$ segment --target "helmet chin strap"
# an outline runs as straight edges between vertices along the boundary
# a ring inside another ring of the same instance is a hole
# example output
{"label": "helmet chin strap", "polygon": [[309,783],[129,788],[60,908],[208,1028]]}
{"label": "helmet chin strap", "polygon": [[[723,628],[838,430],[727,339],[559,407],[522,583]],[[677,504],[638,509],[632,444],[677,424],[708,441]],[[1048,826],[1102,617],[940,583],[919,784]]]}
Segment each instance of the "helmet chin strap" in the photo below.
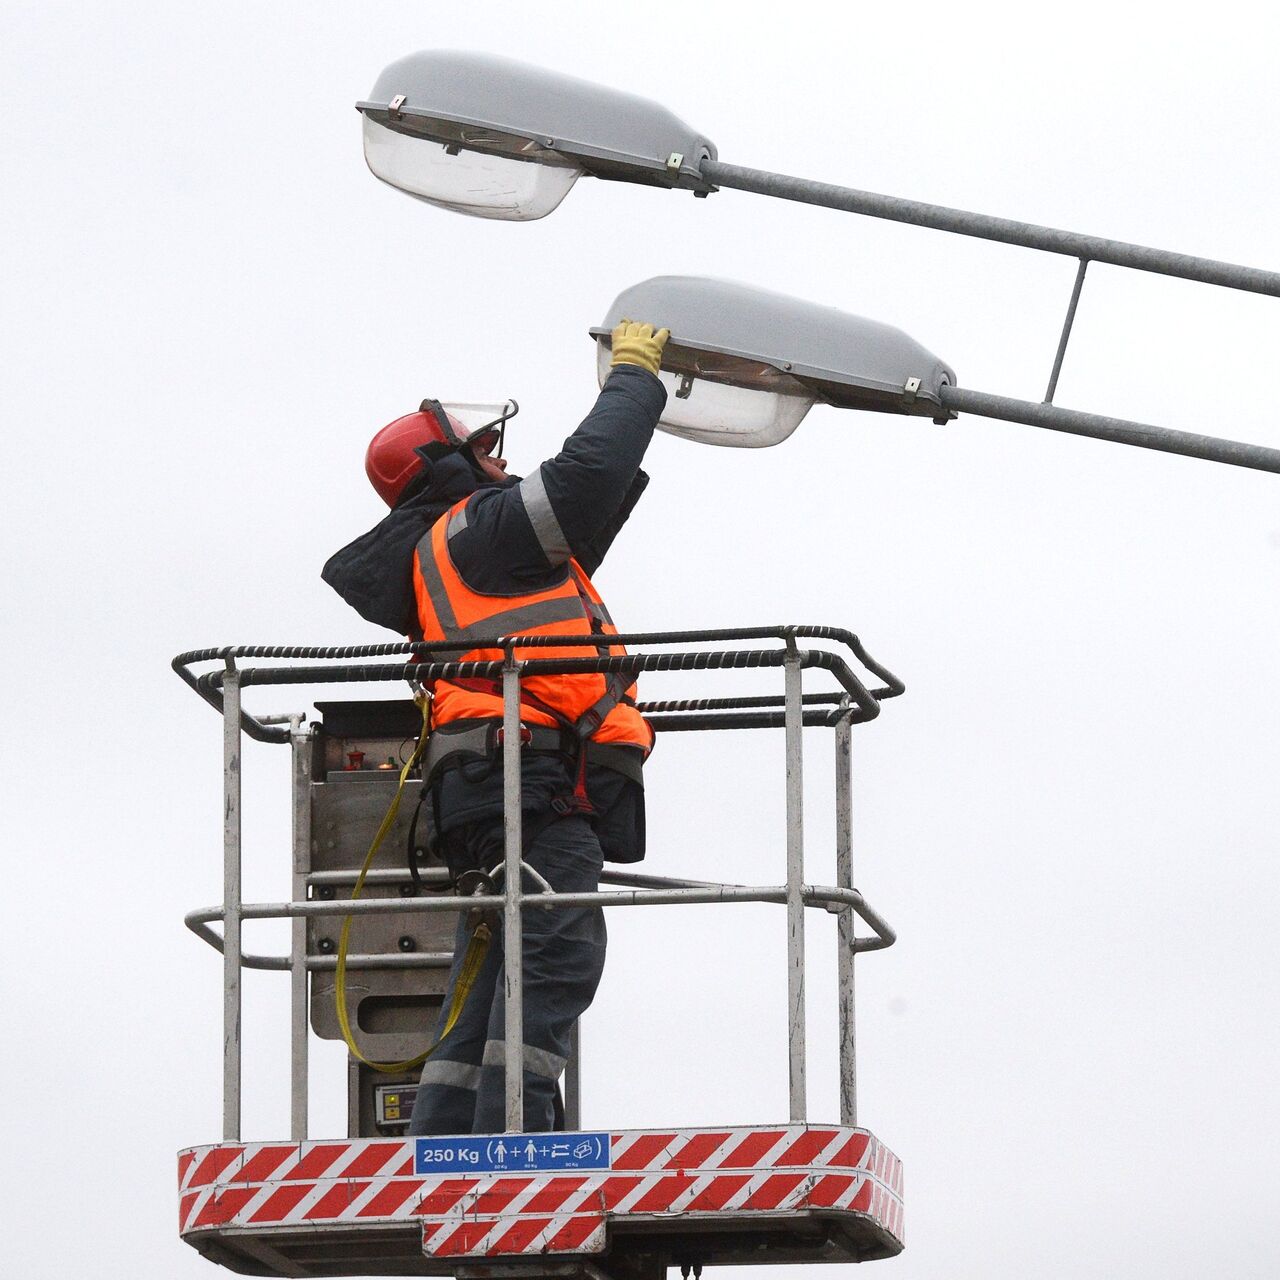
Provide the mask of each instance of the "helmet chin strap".
{"label": "helmet chin strap", "polygon": [[422,446],[416,451],[425,459],[433,461],[452,453],[458,453],[463,456],[477,481],[483,483],[487,478],[480,466],[473,449],[467,447],[468,439],[459,437],[446,411],[438,400],[428,398],[421,402],[419,412],[430,414],[434,418],[445,440]]}

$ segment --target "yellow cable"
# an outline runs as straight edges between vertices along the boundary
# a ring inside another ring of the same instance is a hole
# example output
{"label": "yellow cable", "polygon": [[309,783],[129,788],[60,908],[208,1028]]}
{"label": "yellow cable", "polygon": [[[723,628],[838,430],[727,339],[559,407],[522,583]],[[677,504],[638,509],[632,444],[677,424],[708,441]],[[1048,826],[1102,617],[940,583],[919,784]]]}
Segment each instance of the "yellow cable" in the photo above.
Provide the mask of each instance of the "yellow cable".
{"label": "yellow cable", "polygon": [[[486,953],[491,936],[489,928],[481,921],[473,931],[458,976],[445,1024],[435,1043],[416,1057],[397,1062],[383,1063],[369,1059],[356,1044],[350,1023],[346,999],[346,962],[353,916],[348,913],[342,924],[337,957],[335,991],[336,1012],[344,1040],[352,1057],[375,1071],[388,1074],[409,1071],[423,1064],[453,1029],[473,986]],[[420,695],[417,699],[423,715],[423,726],[413,753],[400,772],[396,792],[366,855],[352,892],[352,901],[359,899],[368,872],[375,856],[398,816],[403,791],[411,772],[419,762],[430,734],[430,698]]]}

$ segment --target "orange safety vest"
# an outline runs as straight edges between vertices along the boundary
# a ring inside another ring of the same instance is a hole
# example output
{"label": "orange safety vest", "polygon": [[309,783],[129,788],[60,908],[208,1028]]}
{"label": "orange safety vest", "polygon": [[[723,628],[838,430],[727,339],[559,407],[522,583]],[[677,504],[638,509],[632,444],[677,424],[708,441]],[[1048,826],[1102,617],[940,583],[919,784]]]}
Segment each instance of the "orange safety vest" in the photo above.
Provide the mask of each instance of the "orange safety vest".
{"label": "orange safety vest", "polygon": [[[426,642],[463,641],[507,635],[579,635],[589,632],[605,636],[619,634],[586,572],[571,558],[563,583],[542,590],[497,595],[474,591],[462,580],[449,551],[449,539],[466,526],[465,498],[437,520],[419,542],[414,556],[413,580],[420,626]],[[607,707],[602,722],[585,737],[597,743],[640,747],[647,753],[653,745],[654,733],[634,705],[635,684],[619,692],[616,677],[594,672],[525,676],[522,681],[522,718],[526,723],[559,726],[561,722],[539,706],[550,708],[575,726]],[[465,719],[501,719],[504,705],[498,683],[487,689],[488,681],[457,683],[438,679],[433,685],[433,718],[438,725]],[[603,656],[601,647],[563,646],[515,648],[516,659]],[[459,655],[458,661],[502,661],[501,649],[472,648]],[[623,655],[626,648],[615,644],[607,647],[608,655]]]}

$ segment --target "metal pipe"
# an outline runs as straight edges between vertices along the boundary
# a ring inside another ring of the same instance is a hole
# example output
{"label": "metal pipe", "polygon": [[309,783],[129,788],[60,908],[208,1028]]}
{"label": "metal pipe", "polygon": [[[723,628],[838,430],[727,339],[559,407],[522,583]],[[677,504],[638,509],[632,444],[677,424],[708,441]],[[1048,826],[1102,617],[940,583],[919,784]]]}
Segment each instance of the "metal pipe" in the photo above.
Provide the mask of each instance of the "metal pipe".
{"label": "metal pipe", "polygon": [[[349,970],[372,969],[406,970],[415,969],[450,969],[455,957],[454,952],[425,952],[399,953],[348,954],[345,967]],[[330,972],[336,970],[337,958],[332,955],[310,956],[307,961],[308,972]]]}
{"label": "metal pipe", "polygon": [[[839,1040],[839,1099],[841,1123],[853,1127],[857,1126],[857,1088],[854,949],[856,931],[853,913],[845,911],[840,914],[837,925],[838,1030]],[[835,756],[836,877],[838,887],[851,889],[853,884],[852,855],[852,787],[851,724],[847,717],[837,723],[834,734]]]}
{"label": "metal pipe", "polygon": [[224,874],[222,918],[223,922],[224,1043],[223,1050],[223,1141],[237,1141],[240,1135],[241,1101],[241,831],[240,674],[229,660],[223,688],[224,758],[224,821],[223,826]]}
{"label": "metal pipe", "polygon": [[[668,653],[581,658],[527,659],[521,665],[524,675],[603,673],[636,676],[644,672],[782,667],[785,651],[773,649],[760,651]],[[478,662],[379,664],[364,664],[336,667],[249,667],[241,672],[241,685],[329,683],[418,680],[455,680],[461,677],[500,678],[504,665],[496,660]],[[859,707],[860,719],[872,719],[879,715],[881,705],[842,658],[825,650],[801,650],[800,659],[802,667],[820,667],[831,672]],[[214,671],[199,677],[201,688],[218,688],[222,682],[222,673]]]}
{"label": "metal pipe", "polygon": [[502,667],[503,707],[503,761],[505,852],[505,881],[502,901],[503,913],[505,1044],[505,1119],[507,1133],[523,1132],[523,1025],[522,886],[521,865],[522,843],[521,777],[520,668],[509,649]]}
{"label": "metal pipe", "polygon": [[[352,971],[359,969],[415,969],[450,968],[454,957],[453,952],[415,952],[411,953],[362,954],[348,954],[346,968]],[[293,967],[291,955],[263,955],[242,951],[241,968],[259,971],[291,972]],[[306,972],[330,972],[336,969],[336,956],[310,956],[305,959]],[[222,953],[221,938],[204,924],[192,928],[192,932]]]}
{"label": "metal pipe", "polygon": [[[459,652],[457,644],[409,641],[365,645],[329,646],[270,646],[254,645],[215,647],[186,651],[172,659],[173,669],[179,672],[194,663],[232,658],[346,659],[403,654],[453,654]],[[829,639],[851,647],[860,659],[884,678],[888,675],[869,660],[858,637],[844,628],[810,624],[774,624],[766,626],[668,631],[626,632],[610,637],[613,644],[639,645],[695,642],[712,643],[738,639],[803,637]],[[580,641],[590,648],[598,638],[593,632],[557,635],[519,636],[521,648],[560,647]],[[507,636],[471,637],[468,643],[474,648],[497,648],[513,637]],[[262,716],[263,724],[284,723],[290,719],[286,716]]]}
{"label": "metal pipe", "polygon": [[1060,337],[1051,374],[1044,399],[1044,403],[1052,403],[1083,286],[1088,263],[1088,259],[1081,259],[1078,268],[1069,304]]}
{"label": "metal pipe", "polygon": [[[354,884],[360,875],[358,867],[327,871],[313,871],[309,873],[307,882],[310,887],[332,886],[336,888]],[[395,868],[380,868],[374,867],[366,871],[364,885],[412,884],[412,878],[408,871]],[[443,868],[424,867],[420,869],[419,876],[425,884],[439,886],[443,891],[451,881],[448,871]],[[298,894],[299,899],[306,894]]]}
{"label": "metal pipe", "polygon": [[[302,1142],[308,1135],[308,1012],[307,923],[305,917],[295,917],[291,923],[290,974],[291,992],[291,1139]],[[312,736],[300,728],[300,718],[295,718],[291,734],[293,772],[292,821],[293,864],[292,893],[294,900],[305,900],[311,861],[311,780]]]}
{"label": "metal pipe", "polygon": [[1053,405],[1024,401],[944,384],[939,397],[945,408],[992,418],[1161,451],[1280,474],[1280,450],[1087,413],[1063,409]]}
{"label": "metal pipe", "polygon": [[[187,669],[189,662],[229,658],[230,650],[204,650],[181,654],[173,659],[171,666],[181,679],[220,714],[222,713],[222,701],[220,695],[213,689],[204,684]],[[258,741],[269,742],[287,742],[289,737],[288,728],[272,727],[288,721],[289,716],[275,716],[256,718],[243,712],[241,722],[243,731]]]}
{"label": "metal pipe", "polygon": [[719,882],[711,882],[644,874],[627,871],[605,870],[600,875],[600,883],[626,886],[636,888],[697,888],[702,889],[722,887]]}
{"label": "metal pipe", "polygon": [[900,198],[705,159],[701,165],[701,177],[714,186],[741,190],[864,215],[1149,272],[1273,296],[1280,296],[1280,273],[1188,255]]}
{"label": "metal pipe", "polygon": [[804,885],[802,715],[802,674],[799,655],[790,641],[784,661],[786,788],[786,854],[788,1059],[789,1065],[789,1115],[792,1123],[805,1123],[807,1109],[805,1068],[805,946],[803,889]]}
{"label": "metal pipe", "polygon": [[564,1077],[564,1098],[565,1126],[568,1131],[581,1130],[581,1037],[580,1020],[575,1020],[569,1036],[569,1055]]}
{"label": "metal pipe", "polygon": [[[212,671],[196,677],[188,668],[197,663],[236,658],[347,659],[403,654],[417,665],[437,653],[457,654],[456,647],[400,640],[395,644],[321,646],[317,645],[230,645],[223,648],[190,649],[173,659],[173,670],[206,701],[221,714],[220,673]],[[761,627],[720,627],[713,630],[632,632],[614,637],[616,645],[714,643],[729,640],[774,639],[802,636],[845,645],[866,668],[887,683],[884,689],[872,690],[872,699],[894,698],[907,688],[890,670],[870,656],[858,637],[844,627],[790,625]],[[241,684],[272,684],[297,684],[312,680],[400,680],[411,677],[404,667],[381,668],[359,667],[326,673],[275,673],[259,668],[247,668]],[[288,741],[288,731],[270,727],[281,717],[265,716],[259,721],[242,713],[243,731],[258,741]],[[419,678],[447,678],[446,666],[456,675],[499,677],[500,664],[442,663],[438,672],[415,672]],[[589,634],[578,636],[521,636],[521,645],[533,649],[551,642],[559,646],[581,639],[585,646],[594,646],[595,636]],[[673,657],[681,664],[676,669],[724,666],[725,662],[710,662],[707,654],[663,655],[663,669],[670,669]],[[731,666],[762,666],[756,654],[735,653],[721,656],[731,658]],[[509,637],[495,636],[491,639],[475,638],[476,649],[499,649]]]}
{"label": "metal pipe", "polygon": [[[787,903],[787,886],[751,886],[723,885],[700,889],[647,890],[643,889],[522,895],[521,907],[545,910],[588,906],[701,905],[750,902]],[[476,895],[465,898],[413,899],[373,899],[357,901],[311,901],[244,905],[240,913],[243,920],[306,917],[331,917],[448,911],[457,912],[477,908],[503,909],[505,898],[500,895]],[[897,932],[865,900],[860,891],[805,884],[800,897],[806,906],[838,911],[848,907],[876,933],[875,938],[858,937],[854,950],[877,950],[894,944]],[[189,912],[183,920],[189,929],[221,951],[221,938],[206,926],[222,917],[221,906]],[[414,953],[404,958],[405,967],[413,967],[413,959],[430,953]],[[277,957],[274,968],[288,968],[288,956]],[[311,956],[308,967],[324,967],[322,961]],[[387,956],[388,967],[398,967],[397,957]]]}
{"label": "metal pipe", "polygon": [[[636,708],[646,715],[652,712],[679,712],[725,710],[737,710],[757,708],[781,708],[785,706],[785,698],[775,695],[690,699],[638,702]],[[845,701],[845,694],[838,692],[822,693],[808,693],[803,695],[803,703],[806,707],[816,705],[836,706]]]}

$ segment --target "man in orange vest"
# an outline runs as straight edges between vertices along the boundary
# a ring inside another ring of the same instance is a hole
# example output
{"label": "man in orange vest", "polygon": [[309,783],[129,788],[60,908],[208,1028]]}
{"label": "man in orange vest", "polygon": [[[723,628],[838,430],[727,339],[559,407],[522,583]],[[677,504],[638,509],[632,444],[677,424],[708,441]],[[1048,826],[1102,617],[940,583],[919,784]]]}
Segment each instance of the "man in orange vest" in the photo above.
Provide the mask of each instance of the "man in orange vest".
{"label": "man in orange vest", "polygon": [[[597,636],[596,643],[517,649],[519,658],[599,656],[623,651],[608,638],[618,632],[590,579],[648,482],[640,465],[667,398],[657,374],[668,330],[625,321],[612,334],[612,370],[592,410],[556,455],[524,479],[507,474],[496,428],[472,435],[435,400],[384,428],[369,445],[365,470],[391,510],[375,528],[330,558],[323,577],[364,616],[414,639],[456,642],[461,660],[501,658],[501,652],[471,643],[504,635]],[[644,854],[643,760],[652,746],[653,733],[635,707],[633,683],[595,672],[526,677],[522,684],[522,814],[526,861],[559,892],[595,892],[604,861],[637,862]],[[501,865],[504,851],[500,686],[491,679],[436,680],[425,798],[446,864],[455,877]],[[603,968],[606,933],[602,909],[558,909],[523,916],[525,1131],[556,1128],[559,1078],[565,1068],[572,1026],[594,997]],[[409,1131],[416,1134],[496,1133],[505,1129],[505,1047],[500,934],[493,941],[457,1023],[425,1064]],[[447,1010],[467,938],[466,917],[460,916],[454,969],[444,1006]]]}

